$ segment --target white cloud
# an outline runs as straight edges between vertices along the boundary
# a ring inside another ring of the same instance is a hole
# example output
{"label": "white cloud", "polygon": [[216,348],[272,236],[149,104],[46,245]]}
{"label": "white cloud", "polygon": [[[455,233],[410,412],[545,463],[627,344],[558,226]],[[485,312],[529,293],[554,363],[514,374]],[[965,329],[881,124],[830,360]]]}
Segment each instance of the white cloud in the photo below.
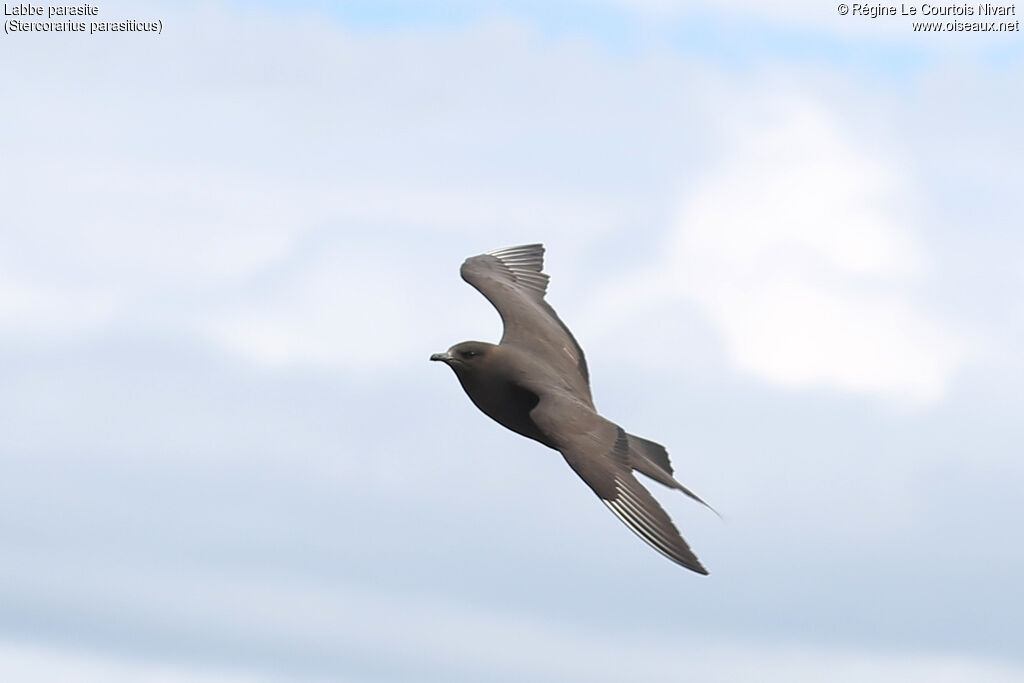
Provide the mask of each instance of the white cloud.
{"label": "white cloud", "polygon": [[[0,232],[0,328],[23,337],[77,335],[113,327],[199,336],[267,364],[360,365],[383,362],[410,341],[405,321],[434,320],[422,312],[422,285],[406,275],[423,256],[399,239],[359,252],[334,242],[325,262],[283,280],[277,293],[260,290],[257,281],[289,260],[298,243],[317,232],[343,236],[358,246],[377,230],[399,235],[426,233],[482,250],[522,240],[594,237],[613,228],[635,197],[533,178],[541,146],[550,164],[575,167],[572,134],[580,125],[577,114],[613,86],[629,104],[637,84],[627,69],[607,81],[609,62],[569,49],[548,49],[533,44],[526,30],[491,23],[453,36],[437,30],[408,36],[366,35],[308,17],[164,7],[161,11],[172,30],[155,53],[151,43],[22,41],[16,49],[37,68],[14,88],[43,101],[32,116],[11,107],[0,114],[0,123],[20,133],[5,150],[0,186],[8,229]],[[505,85],[504,71],[511,82],[572,93],[572,105],[537,116],[537,98]],[[87,74],[108,73],[120,88],[110,91],[87,77],[68,88],[63,64],[73,58]],[[91,134],[54,136],[65,123],[57,112],[75,112],[75,125]],[[462,252],[439,264],[454,282]],[[279,43],[285,35],[291,48],[268,58],[265,45]],[[352,333],[352,321],[376,335],[375,345]],[[620,117],[599,111],[591,125],[607,125]],[[225,55],[223,35],[240,39]],[[545,139],[569,146],[552,152]],[[424,71],[408,71],[413,61]]]}
{"label": "white cloud", "polygon": [[[898,681],[905,683],[1009,683],[1024,680],[1024,668],[1008,662],[967,655],[905,652],[878,653],[832,647],[793,646],[783,642],[754,644],[740,639],[698,635],[688,629],[673,631],[589,625],[578,621],[538,617],[508,607],[483,609],[467,603],[412,594],[387,594],[371,587],[313,580],[287,581],[237,572],[225,577],[212,572],[198,576],[154,567],[96,566],[87,561],[73,577],[45,565],[33,575],[6,569],[5,578],[45,592],[52,599],[69,600],[83,614],[112,613],[144,637],[152,619],[211,644],[216,662],[216,647],[222,643],[258,648],[262,656],[249,667],[256,672],[271,657],[277,672],[289,672],[294,656],[332,662],[321,674],[333,680],[359,678],[355,669],[365,658],[386,663],[394,673],[416,671],[416,680],[479,680],[496,671],[513,680],[602,681],[664,681],[668,672],[686,671],[688,679],[707,682],[756,681],[771,683]],[[0,677],[5,680],[118,681],[194,681],[198,683],[232,683],[257,679],[189,667],[189,663],[155,664],[38,645],[30,646],[0,642]]]}
{"label": "white cloud", "polygon": [[255,683],[265,679],[256,677],[205,671],[195,668],[99,655],[79,650],[72,650],[48,646],[9,642],[0,642],[0,679],[22,683],[51,683],[58,680],[64,683]]}
{"label": "white cloud", "polygon": [[[445,628],[436,630],[419,622],[417,626],[428,630],[414,634],[420,644],[425,637],[439,649],[435,657],[448,660],[454,670],[469,668],[484,676],[489,671],[517,672],[527,676],[553,677],[565,681],[620,681],[625,677],[637,681],[660,681],[667,671],[685,670],[689,679],[708,682],[757,681],[765,683],[808,683],[825,680],[837,683],[859,683],[866,680],[908,683],[1018,683],[1024,679],[1024,670],[995,661],[949,655],[882,655],[843,651],[824,651],[783,648],[771,650],[739,644],[702,643],[700,648],[673,646],[666,642],[650,646],[591,636],[578,637],[540,625],[510,622],[497,627],[488,619],[445,623]],[[0,678],[21,683],[249,683],[282,680],[276,676],[215,671],[179,663],[162,663],[47,645],[0,642]],[[315,677],[303,675],[300,680],[357,680],[351,672],[337,671],[334,676]],[[496,645],[469,652],[464,643],[479,640],[481,634]],[[517,645],[514,658],[497,646],[502,637]],[[421,670],[421,680],[440,680]],[[406,658],[408,649],[391,655]],[[402,623],[403,616],[395,614],[396,624]],[[409,629],[403,629],[403,638],[409,637]],[[431,662],[426,670],[432,670],[437,662]],[[406,639],[406,647],[415,645]]]}
{"label": "white cloud", "polygon": [[[413,355],[417,346],[423,343],[417,334],[420,324],[429,323],[420,293],[422,287],[400,263],[379,263],[377,255],[355,245],[346,251],[336,251],[303,267],[292,279],[265,296],[252,296],[249,303],[231,307],[210,317],[205,323],[209,336],[217,342],[259,363],[274,366],[298,365],[343,367],[355,370],[379,365],[397,357]],[[424,347],[420,355],[427,355]]]}
{"label": "white cloud", "polygon": [[771,95],[748,101],[749,112],[726,123],[726,147],[718,164],[686,193],[661,264],[623,284],[612,303],[672,296],[697,304],[721,334],[731,363],[742,372],[788,387],[822,386],[844,391],[885,396],[912,403],[939,400],[965,356],[966,345],[956,333],[924,311],[917,296],[931,274],[927,250],[917,237],[913,217],[915,187],[892,161],[870,152],[822,106],[801,98],[784,99]]}
{"label": "white cloud", "polygon": [[7,274],[0,276],[0,328],[9,334],[33,337],[43,337],[73,334],[99,326],[109,321],[122,303],[116,295],[92,291],[78,291],[67,289],[44,282],[33,282]]}
{"label": "white cloud", "polygon": [[[157,461],[173,461],[189,471],[188,490],[237,516],[239,533],[213,557],[194,550],[195,530],[217,525],[185,496],[169,496],[167,528],[198,557],[196,577],[161,577],[159,566],[126,571],[120,554],[87,567],[65,556],[5,563],[5,584],[26,608],[8,623],[12,634],[61,605],[102,627],[95,641],[128,648],[149,624],[154,648],[186,656],[200,648],[167,641],[167,627],[236,652],[260,653],[277,646],[302,666],[345,644],[381,657],[475,673],[475,681],[496,670],[568,680],[664,680],[666,671],[689,670],[695,680],[928,680],[1021,680],[1020,669],[969,657],[896,655],[712,641],[680,648],[678,633],[639,638],[634,626],[650,622],[643,601],[619,605],[589,625],[550,622],[542,616],[570,608],[559,600],[512,614],[464,607],[515,570],[465,577],[461,605],[408,599],[408,589],[439,595],[429,572],[398,582],[383,566],[421,563],[425,544],[381,559],[347,539],[381,573],[378,596],[357,587],[317,587],[303,567],[320,566],[332,578],[349,571],[305,544],[281,566],[281,584],[244,576],[274,544],[264,527],[294,520],[246,515],[245,496],[275,497],[284,489],[273,475],[245,485],[265,458],[312,482],[320,471],[338,472],[338,489],[380,495],[379,509],[340,495],[348,515],[311,515],[298,535],[336,542],[339,520],[375,519],[401,540],[411,527],[388,527],[388,515],[411,518],[396,502],[415,488],[440,519],[466,519],[462,496],[486,498],[490,484],[516,492],[516,465],[478,457],[464,490],[451,495],[452,443],[393,426],[423,412],[422,391],[380,408],[379,393],[356,405],[335,377],[314,385],[231,372],[203,384],[210,364],[124,341],[140,328],[208,341],[260,364],[374,370],[408,356],[435,374],[425,356],[462,337],[494,338],[498,316],[457,275],[458,260],[475,250],[539,238],[548,242],[558,306],[650,245],[650,234],[671,223],[669,181],[708,158],[708,120],[730,111],[721,161],[686,194],[658,271],[634,279],[633,290],[702,312],[721,335],[728,360],[767,381],[926,401],[942,395],[962,357],[962,343],[918,301],[935,266],[915,230],[914,187],[884,154],[815,103],[783,103],[737,84],[727,66],[697,67],[669,49],[610,56],[590,44],[494,25],[351,31],[323,16],[277,17],[265,9],[172,7],[163,15],[172,30],[157,42],[0,41],[0,52],[34,68],[10,73],[11,106],[0,112],[8,138],[0,180],[5,225],[0,230],[0,330],[32,337],[114,328],[110,352],[132,351],[122,369],[116,355],[41,356],[6,399],[16,419],[6,440],[27,464],[36,453],[55,453],[38,492],[16,526],[38,547],[60,548],[60,486],[83,488],[69,461],[101,472],[125,452],[151,472],[154,492],[169,486]],[[763,541],[795,548],[780,568],[814,564],[819,546],[865,556],[879,552],[878,537],[927,537],[935,518],[894,518],[893,509],[913,505],[922,474],[892,449],[821,457],[833,438],[804,442],[755,431],[722,449],[722,496],[764,527]],[[889,105],[937,128],[927,143],[936,165],[981,184],[1014,174],[1019,160],[963,171],[961,147],[989,160],[990,91],[955,90],[977,106],[957,125],[938,126],[951,103],[945,70],[928,103],[823,71],[810,79],[865,103],[860,119],[892,142]],[[0,658],[0,679],[73,680],[76,669],[109,681],[162,675],[148,664],[83,661],[73,653],[48,649]],[[475,412],[449,374],[434,379],[475,427],[453,430],[460,452],[479,451],[475,429],[504,433]],[[118,530],[94,530],[104,516],[86,499],[75,518],[113,552],[146,554]],[[892,645],[941,642],[918,633],[930,615],[916,614],[913,624],[892,629]],[[106,507],[135,521],[139,537],[155,537],[113,483]],[[752,620],[745,604],[721,618],[757,638],[778,630]],[[458,565],[478,548],[454,541],[428,551]],[[651,393],[634,401],[670,415],[680,397]],[[920,571],[920,558],[902,546],[886,559],[896,569]],[[747,575],[740,587],[775,595],[780,580]],[[733,422],[693,429],[681,415],[676,434],[738,431]],[[835,403],[822,402],[843,429],[885,422],[850,420]],[[618,527],[600,527],[641,557],[645,550]],[[518,576],[521,589],[554,595],[552,583]],[[217,467],[228,467],[239,488],[210,485]],[[977,628],[967,617],[942,632],[948,640]],[[788,623],[820,623],[797,604]],[[909,458],[935,459],[935,448],[905,448]],[[1013,450],[1004,431],[989,437],[1005,455]],[[400,387],[421,388],[419,376],[400,372]],[[817,633],[798,627],[792,639],[813,643]],[[742,559],[749,547],[718,532]],[[730,388],[728,401],[763,400]],[[976,604],[961,584],[950,597]],[[174,668],[176,680],[208,675]],[[602,248],[606,260],[577,268]],[[512,592],[493,596],[496,605],[517,600]],[[572,477],[557,457],[544,464]],[[547,519],[508,529],[548,528]],[[886,582],[889,599],[906,583]],[[835,579],[824,570],[808,586]]]}

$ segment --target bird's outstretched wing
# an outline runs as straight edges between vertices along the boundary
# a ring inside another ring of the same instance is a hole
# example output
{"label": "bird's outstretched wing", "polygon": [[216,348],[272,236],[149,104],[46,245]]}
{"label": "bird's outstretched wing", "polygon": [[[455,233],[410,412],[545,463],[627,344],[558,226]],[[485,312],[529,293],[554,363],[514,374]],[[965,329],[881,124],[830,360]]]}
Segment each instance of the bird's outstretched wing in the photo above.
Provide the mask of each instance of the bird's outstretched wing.
{"label": "bird's outstretched wing", "polygon": [[611,451],[601,455],[594,453],[592,448],[579,449],[573,448],[564,450],[563,455],[569,464],[597,494],[604,504],[637,535],[659,552],[677,564],[700,574],[709,574],[682,537],[668,515],[655,499],[632,475],[628,463],[628,443],[625,431],[618,427],[615,444]]}
{"label": "bird's outstretched wing", "polygon": [[[536,424],[557,443],[558,449],[571,467],[590,487],[607,507],[637,535],[659,552],[677,564],[700,574],[709,574],[682,537],[666,512],[632,474],[629,450],[629,436],[622,428],[579,405],[549,395],[542,399],[530,415]],[[574,425],[571,430],[566,428],[567,423]]]}
{"label": "bird's outstretched wing", "polygon": [[672,561],[695,572],[706,575],[708,573],[682,537],[665,511],[647,490],[629,472],[617,472],[614,477],[616,496],[610,500],[602,498],[602,502],[625,524],[646,542]]}
{"label": "bird's outstretched wing", "polygon": [[564,379],[577,395],[592,406],[592,400],[589,387],[589,375],[584,353],[572,334],[544,298],[549,277],[542,272],[544,248],[540,243],[501,249],[468,258],[463,264],[460,271],[462,278],[483,294],[500,313],[504,327],[501,343],[521,347],[545,362]]}

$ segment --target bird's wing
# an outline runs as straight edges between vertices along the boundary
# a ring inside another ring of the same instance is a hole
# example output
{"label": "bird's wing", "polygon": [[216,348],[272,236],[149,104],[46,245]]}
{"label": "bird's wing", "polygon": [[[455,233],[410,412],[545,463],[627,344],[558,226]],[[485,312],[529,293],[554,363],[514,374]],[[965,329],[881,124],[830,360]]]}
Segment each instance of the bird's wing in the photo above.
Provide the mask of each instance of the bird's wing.
{"label": "bird's wing", "polygon": [[502,319],[504,327],[501,343],[519,346],[546,363],[566,380],[575,393],[592,405],[589,384],[589,375],[584,353],[572,334],[544,298],[549,277],[542,272],[544,248],[540,243],[506,248],[471,257],[464,262],[460,271],[462,278],[483,294],[496,308]]}
{"label": "bird's wing", "polygon": [[654,498],[631,473],[628,436],[622,428],[592,412],[588,416],[583,406],[572,407],[567,401],[545,396],[531,413],[531,417],[546,434],[554,436],[553,440],[570,466],[590,487],[607,507],[636,534],[659,552],[677,564],[700,574],[709,574],[682,537],[668,515]]}

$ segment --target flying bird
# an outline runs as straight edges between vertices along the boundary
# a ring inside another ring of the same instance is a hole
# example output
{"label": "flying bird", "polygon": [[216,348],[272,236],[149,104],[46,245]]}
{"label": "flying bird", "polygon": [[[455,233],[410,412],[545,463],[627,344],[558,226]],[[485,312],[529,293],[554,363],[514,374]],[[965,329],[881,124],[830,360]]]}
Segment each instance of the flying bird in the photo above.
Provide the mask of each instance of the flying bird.
{"label": "flying bird", "polygon": [[452,368],[471,401],[484,413],[507,428],[560,452],[569,465],[624,524],[665,557],[699,574],[708,573],[657,501],[633,475],[634,470],[668,487],[679,490],[700,503],[707,504],[675,479],[665,447],[631,434],[598,413],[592,400],[587,364],[581,346],[545,299],[548,277],[543,271],[544,246],[539,243],[496,250],[469,258],[461,265],[461,277],[484,295],[498,311],[505,327],[499,345],[476,341],[459,342],[445,352],[432,354],[430,360],[443,362]]}

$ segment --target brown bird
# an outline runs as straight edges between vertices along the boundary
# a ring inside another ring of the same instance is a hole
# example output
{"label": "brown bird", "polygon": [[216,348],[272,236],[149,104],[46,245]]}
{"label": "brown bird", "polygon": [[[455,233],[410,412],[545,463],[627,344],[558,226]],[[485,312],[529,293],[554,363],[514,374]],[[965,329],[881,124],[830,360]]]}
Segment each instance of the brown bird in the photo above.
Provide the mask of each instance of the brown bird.
{"label": "brown bird", "polygon": [[460,270],[462,278],[482,293],[497,309],[505,327],[499,345],[469,340],[452,346],[447,352],[433,354],[429,360],[444,362],[452,368],[466,393],[480,410],[503,426],[560,452],[573,470],[582,478],[613,513],[648,544],[673,561],[697,573],[708,574],[664,510],[632,474],[635,470],[666,486],[677,489],[702,504],[706,503],[676,480],[665,447],[628,433],[596,412],[591,395],[585,355],[571,333],[544,298],[549,277],[542,272],[544,249],[540,243],[501,249],[466,259]]}

